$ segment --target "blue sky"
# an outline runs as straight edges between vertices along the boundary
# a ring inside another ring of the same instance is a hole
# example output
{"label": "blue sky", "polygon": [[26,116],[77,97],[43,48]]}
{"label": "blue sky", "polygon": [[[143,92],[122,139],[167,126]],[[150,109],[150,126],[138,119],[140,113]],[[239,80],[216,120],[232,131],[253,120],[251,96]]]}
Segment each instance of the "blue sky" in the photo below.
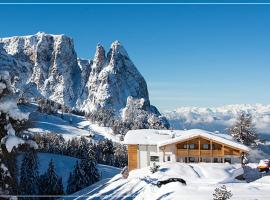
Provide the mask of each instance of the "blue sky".
{"label": "blue sky", "polygon": [[151,103],[162,110],[171,109],[182,106],[218,106],[226,104],[243,103],[270,103],[269,81],[270,71],[270,5],[0,5],[0,14],[1,22],[0,37],[18,35],[33,34],[39,31],[56,34],[61,33],[71,36],[74,40],[76,50],[79,57],[91,59],[94,54],[96,43],[101,42],[107,50],[113,40],[120,40],[125,47],[134,63],[147,81]]}

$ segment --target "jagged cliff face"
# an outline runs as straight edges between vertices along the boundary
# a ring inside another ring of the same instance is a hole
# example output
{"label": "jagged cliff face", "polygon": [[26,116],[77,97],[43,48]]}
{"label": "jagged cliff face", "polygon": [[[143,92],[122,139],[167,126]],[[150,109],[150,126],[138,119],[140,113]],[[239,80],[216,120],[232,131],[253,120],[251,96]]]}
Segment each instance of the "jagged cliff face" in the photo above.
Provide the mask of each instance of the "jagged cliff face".
{"label": "jagged cliff face", "polygon": [[131,99],[127,97],[132,97],[133,104],[143,101],[143,109],[151,113],[160,115],[156,108],[150,105],[147,87],[145,80],[132,62],[123,46],[117,41],[113,42],[106,56],[105,49],[98,43],[93,60],[82,60],[77,58],[72,39],[64,35],[53,35],[42,33],[35,34],[37,35],[14,37],[0,39],[0,61],[1,69],[8,70],[13,77],[18,77],[17,87],[21,89],[28,87],[27,92],[33,93],[35,97],[39,95],[65,105],[89,112],[97,110],[100,108],[113,109],[117,112],[125,108],[127,104]]}
{"label": "jagged cliff face", "polygon": [[8,54],[17,61],[19,68],[24,68],[23,73],[16,73],[22,86],[26,83],[26,84],[31,82],[36,84],[37,90],[45,97],[66,105],[72,106],[76,103],[77,90],[76,90],[78,78],[80,79],[79,73],[80,69],[77,63],[77,56],[74,48],[72,39],[63,35],[52,35],[41,33],[31,36],[15,37],[0,39],[0,43]]}
{"label": "jagged cliff face", "polygon": [[121,44],[117,41],[112,44],[107,56],[106,56],[104,48],[100,45],[97,46],[96,51],[91,68],[91,72],[87,83],[86,90],[88,94],[87,98],[83,104],[83,109],[87,110],[95,110],[101,107],[106,108],[113,108],[118,110],[126,106],[128,96],[131,96],[135,98],[143,98],[149,101],[147,86],[145,80],[136,68],[130,59],[127,53]]}

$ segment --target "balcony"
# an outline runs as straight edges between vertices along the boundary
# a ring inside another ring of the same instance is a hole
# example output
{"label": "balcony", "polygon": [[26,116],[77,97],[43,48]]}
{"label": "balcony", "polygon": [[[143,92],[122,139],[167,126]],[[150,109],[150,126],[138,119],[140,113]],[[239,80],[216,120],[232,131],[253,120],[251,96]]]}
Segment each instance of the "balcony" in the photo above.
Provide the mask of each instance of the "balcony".
{"label": "balcony", "polygon": [[223,155],[223,154],[222,150],[207,150],[191,149],[177,149],[177,156],[180,157],[222,157]]}

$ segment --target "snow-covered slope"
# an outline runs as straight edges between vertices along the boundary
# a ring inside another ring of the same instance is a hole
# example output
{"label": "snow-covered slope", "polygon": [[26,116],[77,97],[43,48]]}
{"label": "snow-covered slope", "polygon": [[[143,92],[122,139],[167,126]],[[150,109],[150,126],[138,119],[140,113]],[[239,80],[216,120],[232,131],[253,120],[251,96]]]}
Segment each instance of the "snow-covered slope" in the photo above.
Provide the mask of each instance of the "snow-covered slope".
{"label": "snow-covered slope", "polygon": [[112,109],[119,111],[125,107],[127,103],[127,98],[130,96],[136,99],[144,99],[145,110],[160,115],[156,108],[151,106],[148,94],[147,85],[143,77],[132,62],[123,46],[117,41],[113,42],[107,54],[101,44],[97,44],[96,52],[93,60],[84,60],[77,58],[72,38],[62,35],[53,35],[40,32],[34,35],[24,36],[18,36],[0,39],[0,62],[1,68],[9,71],[12,76],[18,78],[16,87],[22,89],[27,93],[35,97],[42,96],[71,107],[75,107],[81,110],[88,111],[92,111],[99,108]]}
{"label": "snow-covered slope", "polygon": [[[117,175],[108,182],[97,182],[93,188],[93,186],[85,189],[74,194],[79,199],[149,199],[153,200],[158,199],[177,199],[192,200],[196,199],[205,200],[213,199],[214,189],[224,184],[226,185],[227,189],[232,191],[233,195],[232,199],[239,200],[239,199],[252,200],[256,199],[261,200],[265,200],[270,198],[269,192],[270,182],[270,176],[265,177],[254,182],[248,183],[236,180],[235,177],[243,172],[239,165],[234,165],[217,163],[213,164],[205,163],[196,164],[174,163],[167,163],[162,165],[157,173],[151,174],[149,168],[145,168],[131,171],[129,177],[126,179],[122,179],[121,175]],[[178,182],[170,183],[159,188],[156,185],[158,180],[164,180],[170,178],[183,178],[188,184],[185,186]]]}
{"label": "snow-covered slope", "polygon": [[[20,110],[30,113],[29,118],[31,120],[32,124],[28,131],[32,133],[47,133],[62,134],[66,140],[76,137],[85,136],[89,136],[89,130],[94,134],[94,140],[98,140],[106,138],[110,139],[114,142],[120,143],[120,135],[115,135],[110,127],[102,127],[95,124],[90,123],[85,117],[71,114],[64,113],[62,119],[60,113],[55,114],[51,114],[41,113],[37,110],[37,105],[33,104],[28,104],[26,105],[20,105]],[[70,123],[70,118],[72,119]]]}
{"label": "snow-covered slope", "polygon": [[[38,153],[39,167],[39,174],[43,174],[47,170],[49,162],[52,160],[54,161],[56,172],[57,174],[62,177],[64,188],[66,188],[68,179],[69,177],[69,173],[72,172],[74,167],[76,163],[76,161],[80,161],[79,159],[72,157],[61,155],[52,154],[46,153]],[[115,167],[104,165],[98,164],[98,169],[101,174],[101,180],[111,178],[116,175],[120,173],[120,169]],[[17,163],[18,169],[20,168],[23,157],[23,155],[22,154],[17,157]],[[18,171],[18,176],[19,178],[20,171]]]}
{"label": "snow-covered slope", "polygon": [[252,114],[254,122],[259,133],[265,135],[270,135],[270,105],[254,104],[256,105],[244,104],[234,105],[228,105],[220,107],[213,108],[193,107],[181,107],[176,109],[172,111],[166,111],[163,113],[169,121],[172,127],[176,129],[184,129],[199,128],[204,129],[210,131],[218,131],[226,134],[227,130],[226,129],[232,125],[235,121],[237,117],[240,112],[246,112]]}

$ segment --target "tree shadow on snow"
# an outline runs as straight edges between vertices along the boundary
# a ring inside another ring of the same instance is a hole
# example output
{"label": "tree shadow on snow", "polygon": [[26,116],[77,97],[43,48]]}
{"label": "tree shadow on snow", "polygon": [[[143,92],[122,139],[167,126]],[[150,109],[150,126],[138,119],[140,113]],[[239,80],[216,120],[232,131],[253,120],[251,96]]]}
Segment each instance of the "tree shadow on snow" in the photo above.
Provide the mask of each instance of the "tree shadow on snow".
{"label": "tree shadow on snow", "polygon": [[166,172],[170,169],[168,168],[162,168],[158,170],[162,172]]}
{"label": "tree shadow on snow", "polygon": [[147,176],[143,178],[140,178],[140,181],[143,181],[147,183],[148,184],[150,184],[156,186],[157,184],[158,179],[154,178],[150,178],[150,176]]}
{"label": "tree shadow on snow", "polygon": [[157,199],[157,200],[161,200],[165,198],[166,197],[167,197],[174,192],[169,192],[165,194],[164,194]]}

